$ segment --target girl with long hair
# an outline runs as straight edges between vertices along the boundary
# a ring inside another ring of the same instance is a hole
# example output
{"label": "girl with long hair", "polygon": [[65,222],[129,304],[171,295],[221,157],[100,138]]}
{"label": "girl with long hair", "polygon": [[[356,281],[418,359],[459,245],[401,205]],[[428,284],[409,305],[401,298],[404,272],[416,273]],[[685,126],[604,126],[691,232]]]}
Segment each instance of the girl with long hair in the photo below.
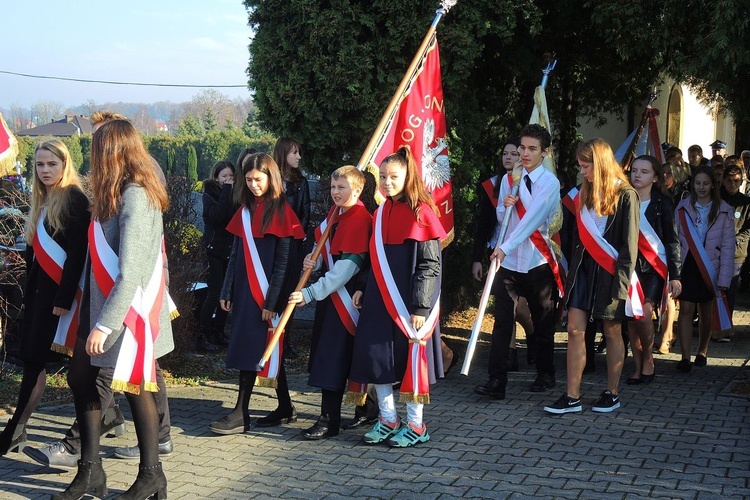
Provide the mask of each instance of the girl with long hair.
{"label": "girl with long hair", "polygon": [[557,414],[581,411],[580,384],[586,361],[585,332],[589,319],[602,320],[604,334],[607,344],[607,386],[591,409],[596,412],[611,412],[620,407],[618,389],[624,356],[624,344],[621,334],[621,324],[626,318],[626,300],[637,258],[640,213],[638,195],[628,182],[609,145],[601,139],[595,138],[579,145],[577,155],[583,181],[576,203],[576,231],[573,237],[573,257],[567,279],[565,295],[568,310],[567,391],[553,404],[544,408],[547,412]]}
{"label": "girl with long hair", "polygon": [[720,198],[719,189],[712,167],[700,166],[694,173],[690,197],[683,200],[678,204],[675,215],[681,248],[682,276],[684,281],[692,285],[684,289],[680,297],[680,309],[678,319],[678,329],[682,358],[676,367],[678,371],[689,372],[692,367],[690,363],[693,313],[697,304],[699,319],[699,342],[697,354],[693,363],[697,367],[707,366],[707,353],[715,311],[724,311],[724,319],[731,323],[731,317],[726,317],[728,313],[725,293],[729,288],[733,276],[736,233],[734,223],[734,209]]}
{"label": "girl with long hair", "polygon": [[[631,183],[638,193],[640,201],[640,225],[639,250],[636,266],[636,270],[645,298],[642,317],[630,321],[628,331],[634,362],[634,374],[626,380],[626,384],[633,385],[650,383],[655,378],[655,370],[653,354],[654,328],[652,317],[654,310],[659,306],[666,288],[667,296],[664,300],[678,296],[682,288],[680,278],[681,265],[680,256],[680,247],[674,220],[674,207],[671,197],[667,194],[660,163],[651,155],[641,155],[631,163],[630,174]],[[670,321],[668,313],[661,321]]]}
{"label": "girl with long hair", "polygon": [[99,497],[107,494],[106,476],[98,453],[102,411],[96,383],[100,368],[114,368],[113,389],[124,391],[131,407],[140,453],[140,464],[136,480],[120,499],[166,498],[167,480],[159,461],[159,416],[155,399],[156,383],[154,379],[155,360],[174,349],[165,284],[163,257],[163,232],[162,215],[168,205],[167,194],[139,134],[127,120],[112,120],[99,128],[93,135],[91,151],[91,185],[93,194],[92,223],[89,228],[90,270],[86,275],[79,328],[68,376],[81,433],[81,458],[75,479],[62,494],[54,495],[53,499],[78,499],[93,489]]}
{"label": "girl with long hair", "polygon": [[89,201],[82,189],[81,182],[66,146],[59,139],[39,142],[35,148],[31,206],[25,229],[27,278],[23,301],[25,310],[22,328],[20,355],[24,368],[15,412],[0,436],[0,456],[11,450],[20,451],[26,440],[26,423],[38,405],[46,387],[46,365],[52,358],[53,350],[70,355],[70,344],[66,341],[71,322],[76,314],[75,307],[81,300],[77,296],[87,248],[86,228],[90,218]]}
{"label": "girl with long hair", "polygon": [[234,167],[230,161],[219,161],[213,166],[210,178],[203,182],[203,209],[204,231],[203,240],[206,246],[208,268],[207,293],[199,315],[201,331],[197,345],[198,351],[209,352],[218,350],[217,345],[226,346],[224,331],[227,313],[219,307],[219,298],[231,250],[233,237],[225,228],[234,213],[232,199],[234,179]]}
{"label": "girl with long hair", "polygon": [[242,166],[243,183],[241,193],[242,206],[236,213],[227,227],[228,231],[235,235],[220,298],[220,305],[226,311],[233,310],[232,326],[226,362],[228,367],[239,370],[239,390],[235,408],[226,416],[212,423],[210,428],[214,433],[224,435],[241,433],[250,430],[249,403],[256,380],[260,385],[277,386],[278,408],[255,423],[260,427],[296,421],[297,415],[290,398],[282,355],[266,365],[266,371],[271,365],[278,366],[278,373],[264,372],[258,377],[260,371],[259,362],[266,348],[269,330],[273,328],[285,306],[291,291],[288,287],[289,259],[292,242],[303,238],[302,226],[285,198],[280,169],[268,154],[258,153],[245,157]]}
{"label": "girl with long hair", "polygon": [[[361,310],[354,343],[350,380],[361,383],[375,384],[380,415],[373,429],[364,435],[364,443],[371,444],[385,442],[394,447],[406,447],[429,441],[429,435],[423,420],[423,405],[429,401],[429,379],[434,380],[435,373],[429,373],[425,355],[432,360],[438,377],[442,375],[438,318],[441,271],[440,242],[446,235],[438,217],[438,210],[426,190],[410,150],[404,146],[384,159],[380,166],[380,188],[388,198],[375,212],[374,230],[370,245],[371,266],[364,295],[361,289],[353,294],[353,304]],[[402,424],[395,407],[393,384],[402,381],[400,399],[407,402],[407,425]],[[407,371],[407,362],[414,369]]]}

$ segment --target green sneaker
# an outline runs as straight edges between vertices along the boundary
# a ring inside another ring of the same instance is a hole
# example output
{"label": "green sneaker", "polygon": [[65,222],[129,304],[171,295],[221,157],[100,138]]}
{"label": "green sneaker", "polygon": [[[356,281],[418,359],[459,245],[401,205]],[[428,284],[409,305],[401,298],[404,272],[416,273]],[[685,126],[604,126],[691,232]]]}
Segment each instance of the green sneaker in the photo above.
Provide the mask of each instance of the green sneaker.
{"label": "green sneaker", "polygon": [[412,446],[429,441],[430,437],[427,431],[425,423],[420,430],[410,423],[401,427],[401,430],[388,440],[387,444],[391,447],[403,448]]}
{"label": "green sneaker", "polygon": [[398,433],[402,429],[401,420],[399,419],[394,423],[394,427],[392,427],[387,423],[382,420],[382,418],[378,418],[372,430],[364,434],[363,439],[364,443],[369,444],[377,444],[387,440]]}

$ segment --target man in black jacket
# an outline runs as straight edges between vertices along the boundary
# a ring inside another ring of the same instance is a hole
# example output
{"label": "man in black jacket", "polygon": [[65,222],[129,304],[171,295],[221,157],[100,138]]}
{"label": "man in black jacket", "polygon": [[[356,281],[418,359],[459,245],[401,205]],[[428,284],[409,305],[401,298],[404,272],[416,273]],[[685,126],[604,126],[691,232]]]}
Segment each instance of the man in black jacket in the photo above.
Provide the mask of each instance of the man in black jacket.
{"label": "man in black jacket", "polygon": [[[740,187],[743,181],[742,169],[738,166],[734,165],[727,168],[724,173],[723,184],[720,189],[722,199],[734,208],[734,218],[736,234],[736,244],[734,262],[734,272],[732,281],[727,294],[731,314],[734,310],[737,287],[740,275],[740,270],[748,254],[748,243],[750,239],[750,197],[740,192]],[[722,334],[713,334],[712,338],[717,341],[729,342],[729,336],[716,337]]]}

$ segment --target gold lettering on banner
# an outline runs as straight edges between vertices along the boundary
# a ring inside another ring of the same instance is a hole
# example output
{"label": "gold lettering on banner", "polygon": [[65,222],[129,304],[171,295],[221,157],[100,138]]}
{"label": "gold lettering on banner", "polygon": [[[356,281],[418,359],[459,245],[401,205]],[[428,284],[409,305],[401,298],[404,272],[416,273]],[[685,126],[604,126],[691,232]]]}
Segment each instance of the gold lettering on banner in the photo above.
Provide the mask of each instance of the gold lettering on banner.
{"label": "gold lettering on banner", "polygon": [[444,101],[438,101],[437,97],[429,95],[424,96],[424,103],[425,109],[435,109],[439,112],[443,112]]}
{"label": "gold lettering on banner", "polygon": [[445,199],[441,204],[442,207],[443,205],[443,213],[447,214],[452,212],[452,207],[449,206],[449,200]]}

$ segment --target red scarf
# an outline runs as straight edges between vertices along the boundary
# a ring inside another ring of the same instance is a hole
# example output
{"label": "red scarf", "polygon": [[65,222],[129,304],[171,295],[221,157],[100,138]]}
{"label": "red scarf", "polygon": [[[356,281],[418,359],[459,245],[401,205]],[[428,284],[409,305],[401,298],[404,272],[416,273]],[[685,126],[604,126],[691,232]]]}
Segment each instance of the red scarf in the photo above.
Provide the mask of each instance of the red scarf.
{"label": "red scarf", "polygon": [[[564,287],[559,266],[551,247],[547,242],[538,229],[530,237],[531,241],[547,262],[551,269],[558,289],[559,296],[562,298],[564,295]],[[519,194],[518,200],[515,205],[519,221],[523,218],[527,212]],[[506,175],[510,189],[513,185],[513,180],[512,175]]]}
{"label": "red scarf", "polygon": [[[587,207],[577,210],[577,224],[580,239],[586,249],[598,265],[612,276],[616,276],[618,252],[604,237],[599,231]],[[634,269],[631,275],[625,309],[627,315],[639,319],[643,317],[643,304],[645,297],[636,273]],[[576,195],[576,210],[580,202],[580,197]]]}
{"label": "red scarf", "polygon": [[718,273],[713,264],[698,236],[697,231],[691,219],[688,215],[686,207],[681,207],[678,212],[681,226],[684,235],[687,241],[689,250],[695,260],[701,275],[707,287],[714,292],[712,326],[712,330],[716,332],[732,330],[732,320],[726,295],[721,292],[718,287]]}
{"label": "red scarf", "polygon": [[[63,269],[67,256],[66,252],[47,232],[44,223],[46,216],[46,208],[43,208],[40,214],[32,245],[34,253],[34,257],[43,271],[59,286],[62,280]],[[82,272],[70,310],[59,317],[55,335],[51,346],[51,350],[71,356],[75,345],[79,320],[79,311],[83,288],[84,273]]]}
{"label": "red scarf", "polygon": [[[142,384],[145,391],[158,392],[155,369],[154,344],[160,329],[159,316],[165,293],[165,279],[161,247],[156,258],[151,276],[145,289],[138,286],[124,321],[123,339],[115,366],[112,387],[115,391],[123,391],[139,395]],[[90,225],[88,235],[93,275],[105,298],[109,297],[120,273],[119,258],[106,240],[100,223],[95,218]]]}
{"label": "red scarf", "polygon": [[[422,241],[445,238],[445,231],[429,206],[422,204],[419,214],[428,222],[421,224],[414,220],[414,214],[406,203],[389,199],[375,212],[375,226],[370,245],[370,252],[374,276],[386,308],[391,318],[409,340],[409,351],[406,370],[401,385],[400,401],[420,403],[429,403],[429,381],[426,348],[427,341],[432,335],[439,320],[439,297],[422,327],[417,331],[411,324],[409,311],[398,290],[385,253],[384,244],[401,244],[408,238]],[[410,218],[405,220],[407,210],[412,214]],[[388,227],[393,222],[394,228]],[[412,222],[409,228],[408,220]]]}
{"label": "red scarf", "polygon": [[[283,222],[278,215],[274,217],[264,231],[262,227],[263,207],[262,199],[257,205],[252,215],[247,207],[242,207],[237,211],[228,225],[226,230],[242,239],[247,279],[252,296],[261,312],[264,308],[265,300],[269,284],[254,240],[255,236],[261,238],[269,234],[279,237],[293,237],[301,240],[304,236],[300,223],[290,206],[285,203],[283,207],[284,211]],[[276,387],[283,354],[283,332],[272,353],[268,363],[260,370],[255,385],[269,387]],[[276,326],[281,318],[277,314],[272,320],[268,321],[267,342],[271,340]]]}
{"label": "red scarf", "polygon": [[[335,235],[327,240],[321,251],[321,255],[329,271],[334,267],[333,255],[339,255],[343,253],[359,254],[368,252],[368,248],[372,229],[372,217],[367,211],[360,200],[356,205],[349,208],[346,212],[339,214],[339,207],[335,206],[331,208],[327,217],[315,231],[316,240],[319,240],[329,223],[338,224]],[[331,301],[340,319],[350,335],[354,336],[359,318],[359,310],[353,305],[353,301],[346,287],[343,286],[330,295]],[[345,401],[358,405],[363,404],[367,391],[367,384],[348,380]]]}

